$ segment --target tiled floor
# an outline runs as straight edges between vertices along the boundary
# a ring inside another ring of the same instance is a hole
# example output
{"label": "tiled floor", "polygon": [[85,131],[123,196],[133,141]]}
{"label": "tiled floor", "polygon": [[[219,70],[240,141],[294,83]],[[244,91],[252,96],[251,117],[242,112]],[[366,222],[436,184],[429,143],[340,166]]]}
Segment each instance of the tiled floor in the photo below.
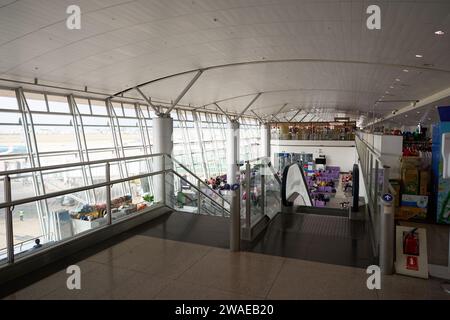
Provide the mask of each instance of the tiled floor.
{"label": "tiled floor", "polygon": [[424,280],[396,275],[382,278],[382,290],[368,290],[366,286],[367,275],[363,269],[247,252],[233,253],[226,249],[164,239],[141,235],[136,235],[126,240],[87,258],[77,263],[81,269],[81,290],[68,290],[66,286],[67,274],[62,270],[6,297],[6,299],[238,299],[450,299],[449,295],[440,290],[440,281],[434,279]]}

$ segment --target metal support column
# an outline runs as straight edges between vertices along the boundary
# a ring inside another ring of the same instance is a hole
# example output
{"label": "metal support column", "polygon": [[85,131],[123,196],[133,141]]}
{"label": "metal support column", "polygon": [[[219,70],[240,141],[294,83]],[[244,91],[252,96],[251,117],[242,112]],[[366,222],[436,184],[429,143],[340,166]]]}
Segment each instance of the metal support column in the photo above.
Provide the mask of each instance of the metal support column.
{"label": "metal support column", "polygon": [[[14,245],[13,228],[13,224],[12,211],[10,206],[5,208],[6,235],[7,258],[8,263],[14,263]],[[11,179],[7,174],[4,178],[4,200],[7,204],[11,202]]]}
{"label": "metal support column", "polygon": [[[116,133],[115,126],[115,121],[116,115],[115,113],[111,102],[110,99],[106,99],[105,104],[107,109],[107,113],[110,121],[109,122],[113,140],[116,156],[118,158],[124,157],[124,155],[123,150],[120,149],[119,144]],[[119,161],[117,165],[119,172],[120,177],[123,178],[125,177],[122,166]],[[125,193],[124,183],[120,183],[120,186],[122,194],[126,194]]]}
{"label": "metal support column", "polygon": [[393,273],[394,263],[394,236],[395,230],[394,217],[393,206],[392,201],[387,202],[382,199],[379,200],[382,201],[381,210],[380,243],[380,250],[379,254],[380,268],[383,275],[389,275]]}
{"label": "metal support column", "polygon": [[106,183],[108,183],[105,188],[106,204],[106,212],[108,219],[108,224],[110,225],[112,224],[112,220],[111,201],[111,185],[109,184],[110,180],[110,164],[108,161],[105,166],[105,175]]}
{"label": "metal support column", "polygon": [[[22,89],[21,87],[16,90],[16,97],[21,115],[22,124],[25,135],[26,144],[31,167],[33,168],[40,167],[40,160],[36,137],[33,124],[32,115]],[[47,240],[52,240],[50,231],[49,212],[46,200],[37,201],[37,211],[40,228],[42,233]],[[42,171],[32,173],[33,187],[35,195],[45,194],[45,189]],[[42,189],[41,191],[40,185]]]}
{"label": "metal support column", "polygon": [[201,214],[201,199],[202,201],[201,196],[201,181],[199,180],[197,180],[197,189],[198,187],[197,196],[197,206],[198,214]]}
{"label": "metal support column", "polygon": [[250,198],[251,190],[251,167],[249,162],[246,162],[245,178],[246,182],[246,204],[245,219],[246,229],[247,227],[250,233],[251,223],[251,196]]}
{"label": "metal support column", "polygon": [[265,177],[266,169],[268,172],[267,165],[264,166],[264,171],[262,171],[260,176],[261,178],[261,197],[260,199],[261,213],[263,217],[265,214],[265,204],[266,190],[265,181]]}

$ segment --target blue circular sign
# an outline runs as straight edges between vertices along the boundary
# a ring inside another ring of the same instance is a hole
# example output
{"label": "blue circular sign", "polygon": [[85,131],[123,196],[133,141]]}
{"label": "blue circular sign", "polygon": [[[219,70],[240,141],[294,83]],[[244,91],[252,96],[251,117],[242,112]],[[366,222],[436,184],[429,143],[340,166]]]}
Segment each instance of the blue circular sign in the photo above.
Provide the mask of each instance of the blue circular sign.
{"label": "blue circular sign", "polygon": [[382,197],[384,201],[389,202],[391,202],[393,200],[393,196],[389,193],[385,193]]}

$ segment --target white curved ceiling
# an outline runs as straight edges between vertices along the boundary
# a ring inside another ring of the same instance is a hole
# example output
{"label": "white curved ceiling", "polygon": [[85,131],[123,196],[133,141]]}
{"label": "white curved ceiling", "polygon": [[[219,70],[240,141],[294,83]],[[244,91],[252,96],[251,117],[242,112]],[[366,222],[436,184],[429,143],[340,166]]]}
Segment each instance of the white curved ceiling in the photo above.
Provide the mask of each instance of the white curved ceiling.
{"label": "white curved ceiling", "polygon": [[[278,112],[282,106],[286,104],[282,111],[293,115],[299,107],[303,110],[298,116],[310,111],[323,119],[337,114],[366,115],[369,111],[381,115],[408,105],[410,100],[420,100],[450,87],[450,1],[416,0],[365,1],[280,0],[83,0],[0,0],[0,78],[28,81],[38,78],[40,83],[82,89],[86,86],[90,89],[113,94],[142,83],[177,73],[220,65],[260,61],[261,63],[206,70],[179,103],[196,107],[216,108],[210,103],[220,100],[219,105],[227,111],[241,112],[257,93],[264,92],[245,113],[252,114],[251,110],[262,116]],[[171,101],[175,99],[196,72],[150,84],[141,89],[155,100]],[[381,30],[368,30],[366,26],[366,7],[371,4],[378,4],[381,9]],[[66,7],[73,4],[81,7],[81,30],[66,29]],[[443,30],[447,33],[442,36],[434,35],[435,30]],[[379,100],[393,100],[398,102],[383,102],[375,104]],[[136,92],[129,90],[128,95],[138,96]],[[422,54],[423,58],[416,58],[415,54]]]}

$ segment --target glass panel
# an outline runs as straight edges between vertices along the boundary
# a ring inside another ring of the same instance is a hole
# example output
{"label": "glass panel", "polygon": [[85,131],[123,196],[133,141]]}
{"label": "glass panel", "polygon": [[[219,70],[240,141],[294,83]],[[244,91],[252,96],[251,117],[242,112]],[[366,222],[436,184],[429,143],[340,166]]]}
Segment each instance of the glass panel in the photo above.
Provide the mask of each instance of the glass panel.
{"label": "glass panel", "polygon": [[67,97],[59,96],[55,96],[47,95],[47,98],[50,112],[55,112],[70,113],[70,110],[68,104]]}
{"label": "glass panel", "polygon": [[92,113],[96,115],[108,115],[108,114],[105,103],[104,101],[94,100],[90,100],[92,109]]}
{"label": "glass panel", "polygon": [[75,98],[76,103],[78,110],[80,114],[84,114],[88,115],[91,114],[89,103],[87,99],[77,98]]}
{"label": "glass panel", "polygon": [[0,89],[0,109],[5,109],[18,110],[18,103],[16,97],[15,92],[11,90],[4,90]]}
{"label": "glass panel", "polygon": [[[56,126],[35,126],[36,140],[37,138],[38,148],[40,152],[47,152],[69,150],[76,150],[78,149],[75,135],[73,127]],[[58,135],[58,139],[55,139],[55,135]]]}
{"label": "glass panel", "polygon": [[128,117],[137,117],[134,105],[130,104],[128,104],[124,103],[123,106],[124,115]]}
{"label": "glass panel", "polygon": [[45,99],[43,94],[39,94],[24,92],[25,97],[29,108],[32,111],[47,111],[47,107]]}
{"label": "glass panel", "polygon": [[[22,126],[16,125],[8,125],[0,124],[0,159],[4,156],[9,156],[15,154],[25,154],[28,152],[25,138]],[[16,119],[19,120],[19,116],[17,115],[11,114],[10,122]],[[4,117],[0,122],[6,121]],[[1,114],[2,118],[6,115]]]}

